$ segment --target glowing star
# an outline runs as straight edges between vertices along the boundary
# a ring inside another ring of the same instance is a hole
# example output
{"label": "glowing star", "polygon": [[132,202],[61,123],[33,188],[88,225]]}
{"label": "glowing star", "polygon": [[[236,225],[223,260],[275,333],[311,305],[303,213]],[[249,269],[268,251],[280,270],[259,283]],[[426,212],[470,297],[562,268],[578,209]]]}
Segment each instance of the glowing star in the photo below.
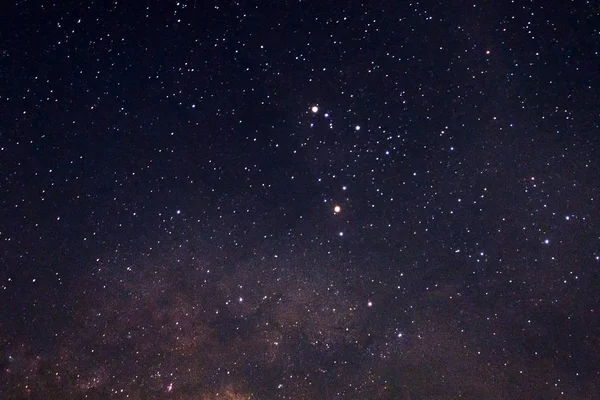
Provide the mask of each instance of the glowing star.
{"label": "glowing star", "polygon": [[311,110],[313,113],[317,113],[319,110],[318,106],[314,105],[316,106],[312,106],[311,109]]}
{"label": "glowing star", "polygon": [[344,232],[341,231],[337,234],[341,237],[343,237],[344,236]]}
{"label": "glowing star", "polygon": [[372,307],[373,305],[372,301],[369,300],[367,303],[368,308],[369,307]]}
{"label": "glowing star", "polygon": [[338,205],[337,204],[334,208],[334,213],[336,213],[336,214],[340,212],[341,211],[341,207]]}
{"label": "glowing star", "polygon": [[358,125],[356,125],[355,128],[356,131],[358,131],[362,128]]}

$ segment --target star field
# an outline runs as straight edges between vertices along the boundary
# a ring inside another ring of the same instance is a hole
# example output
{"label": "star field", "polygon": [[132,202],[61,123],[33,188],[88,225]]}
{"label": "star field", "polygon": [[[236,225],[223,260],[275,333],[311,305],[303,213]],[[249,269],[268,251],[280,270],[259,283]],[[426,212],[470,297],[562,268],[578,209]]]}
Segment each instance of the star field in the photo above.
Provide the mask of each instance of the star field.
{"label": "star field", "polygon": [[600,135],[600,6],[595,2],[383,2],[205,2],[193,1],[57,3],[19,0],[3,7],[0,26],[0,399],[179,399],[184,400],[341,399],[594,399],[600,390],[600,172],[598,147]]}

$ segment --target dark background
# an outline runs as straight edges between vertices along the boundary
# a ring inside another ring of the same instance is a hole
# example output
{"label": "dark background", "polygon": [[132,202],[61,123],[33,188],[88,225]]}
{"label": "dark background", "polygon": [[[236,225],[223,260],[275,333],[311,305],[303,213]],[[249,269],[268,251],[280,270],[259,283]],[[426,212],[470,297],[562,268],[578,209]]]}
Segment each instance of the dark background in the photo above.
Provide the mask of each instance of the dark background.
{"label": "dark background", "polygon": [[600,389],[600,303],[599,130],[600,3],[596,2],[535,2],[180,1],[66,2],[23,1],[2,5],[0,28],[0,398],[5,399],[592,399]]}

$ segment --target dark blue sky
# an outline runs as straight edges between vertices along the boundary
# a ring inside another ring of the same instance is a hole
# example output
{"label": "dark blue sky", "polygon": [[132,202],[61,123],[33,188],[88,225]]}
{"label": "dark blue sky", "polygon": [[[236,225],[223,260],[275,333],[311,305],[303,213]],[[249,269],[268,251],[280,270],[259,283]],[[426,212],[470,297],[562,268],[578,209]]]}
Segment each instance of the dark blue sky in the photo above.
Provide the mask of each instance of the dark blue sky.
{"label": "dark blue sky", "polygon": [[600,254],[598,135],[599,123],[600,8],[597,2],[372,2],[186,2],[65,2],[22,1],[3,6],[0,27],[0,397],[10,399],[484,399],[592,399],[600,384],[599,276]]}

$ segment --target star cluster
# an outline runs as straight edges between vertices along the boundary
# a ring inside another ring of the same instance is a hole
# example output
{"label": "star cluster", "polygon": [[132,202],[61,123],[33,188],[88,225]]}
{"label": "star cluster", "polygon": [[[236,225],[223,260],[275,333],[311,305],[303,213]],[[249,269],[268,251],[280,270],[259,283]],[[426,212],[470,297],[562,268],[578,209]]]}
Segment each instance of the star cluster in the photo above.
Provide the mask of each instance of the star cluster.
{"label": "star cluster", "polygon": [[13,2],[2,11],[0,66],[0,399],[255,399],[593,399],[600,385],[600,248],[598,136],[600,10],[595,6],[536,1],[495,3],[391,2],[211,2],[182,1],[73,3]]}

